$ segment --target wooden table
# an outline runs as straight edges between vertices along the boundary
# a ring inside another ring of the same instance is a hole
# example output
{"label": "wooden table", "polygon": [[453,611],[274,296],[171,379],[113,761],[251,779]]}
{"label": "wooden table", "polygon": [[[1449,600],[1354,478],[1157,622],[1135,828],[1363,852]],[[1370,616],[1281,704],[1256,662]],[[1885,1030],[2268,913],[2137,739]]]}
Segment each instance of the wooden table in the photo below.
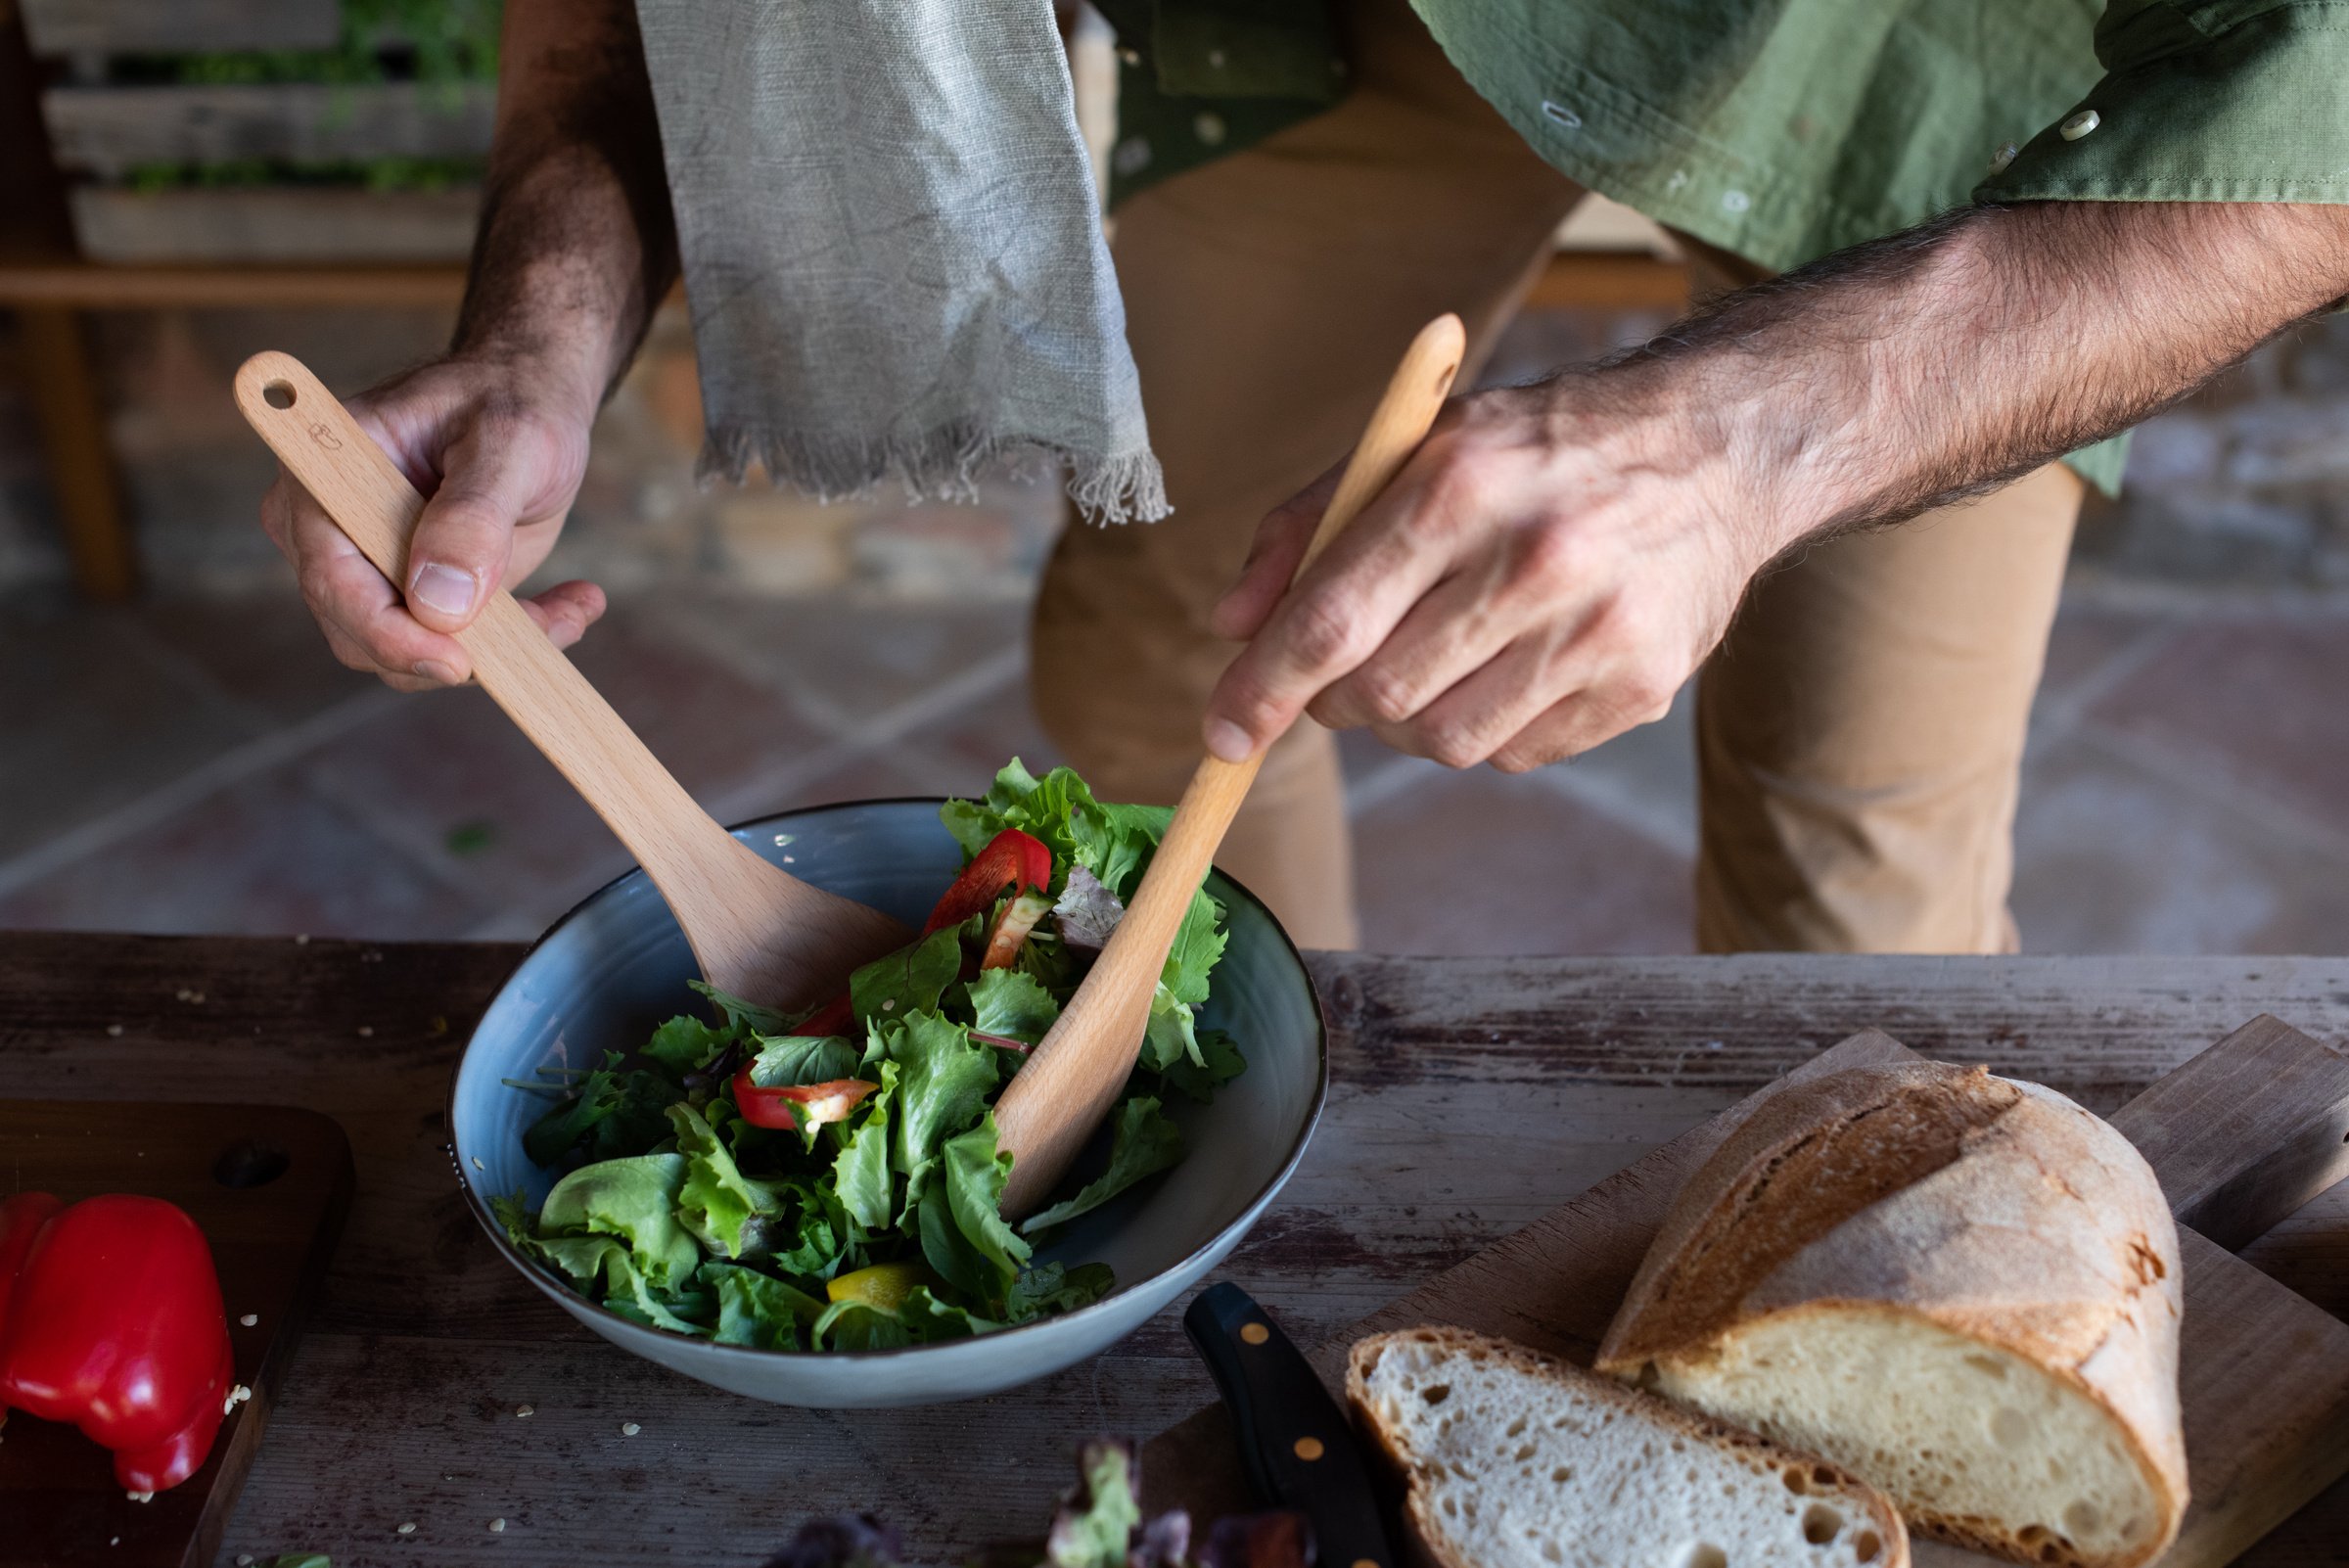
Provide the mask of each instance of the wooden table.
{"label": "wooden table", "polygon": [[[333,1272],[221,1554],[322,1548],[343,1568],[374,1563],[757,1564],[810,1511],[869,1507],[898,1524],[918,1561],[952,1562],[983,1542],[1037,1532],[1082,1434],[1153,1432],[1213,1397],[1171,1310],[1113,1352],[1047,1382],[969,1406],[835,1414],[768,1407],[707,1388],[611,1349],[576,1327],[498,1259],[459,1201],[442,1149],[446,1081],[477,1012],[519,955],[517,946],[23,934],[0,937],[0,1094],[276,1102],[309,1106],[339,1117],[356,1151],[359,1195]],[[2284,958],[1436,960],[1321,954],[1311,960],[1332,1020],[1333,1092],[1319,1136],[1284,1197],[1223,1271],[1258,1295],[1304,1344],[1326,1336],[1858,1028],[1877,1023],[1919,1051],[2045,1081],[2104,1111],[2263,1009],[2331,1043],[2349,1039],[2349,960]],[[2335,1314],[2349,1315],[2349,1182],[2246,1249],[2244,1256]],[[2349,1529],[2349,1487],[2335,1487],[2244,1560],[2269,1568],[2337,1562]]]}

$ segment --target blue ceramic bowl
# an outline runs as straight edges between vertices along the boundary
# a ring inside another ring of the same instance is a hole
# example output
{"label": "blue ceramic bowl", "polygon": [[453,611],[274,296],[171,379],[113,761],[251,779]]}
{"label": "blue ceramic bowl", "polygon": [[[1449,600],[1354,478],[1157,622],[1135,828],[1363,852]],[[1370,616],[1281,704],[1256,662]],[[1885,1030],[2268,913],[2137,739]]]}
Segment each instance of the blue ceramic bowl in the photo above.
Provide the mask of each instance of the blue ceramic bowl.
{"label": "blue ceramic bowl", "polygon": [[[496,1246],[532,1283],[588,1327],[620,1347],[713,1385],[770,1402],[826,1408],[932,1404],[993,1393],[1047,1375],[1100,1352],[1140,1325],[1223,1259],[1265,1211],[1296,1167],[1320,1112],[1327,1086],[1325,1040],[1317,1000],[1298,952],[1258,899],[1218,872],[1208,885],[1226,909],[1230,938],[1202,1022],[1229,1031],[1248,1065],[1207,1107],[1178,1098],[1168,1108],[1184,1131],[1187,1153],[1180,1165],[1069,1225],[1038,1261],[1106,1262],[1118,1287],[1097,1303],[1057,1317],[963,1341],[864,1353],[793,1354],[715,1345],[642,1326],[610,1312],[519,1254],[491,1214],[488,1199],[523,1191],[535,1208],[554,1178],[525,1156],[520,1137],[546,1102],[502,1081],[531,1081],[539,1068],[598,1066],[606,1049],[634,1050],[661,1021],[700,1004],[685,983],[697,973],[681,932],[650,880],[638,869],[595,893],[541,938],[495,996],[470,1040],[451,1086],[455,1165],[472,1209]],[[915,929],[961,864],[959,847],[938,822],[939,802],[904,800],[828,807],[766,818],[735,829],[736,836],[811,883],[889,911]]]}

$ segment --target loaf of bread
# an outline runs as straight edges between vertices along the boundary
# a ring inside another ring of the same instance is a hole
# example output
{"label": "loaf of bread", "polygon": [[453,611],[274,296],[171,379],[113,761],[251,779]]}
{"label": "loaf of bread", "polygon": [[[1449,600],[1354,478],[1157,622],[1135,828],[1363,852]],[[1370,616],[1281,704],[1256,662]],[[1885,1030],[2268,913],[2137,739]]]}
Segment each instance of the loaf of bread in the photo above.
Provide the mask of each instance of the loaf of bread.
{"label": "loaf of bread", "polygon": [[1887,1497],[1830,1465],[1504,1341],[1439,1326],[1366,1337],[1352,1348],[1347,1389],[1356,1416],[1408,1485],[1405,1518],[1422,1554],[1441,1568],[1907,1568],[1911,1557],[1901,1520]]}
{"label": "loaf of bread", "polygon": [[2177,1231],[2152,1172],[2122,1134],[2059,1093],[1973,1070],[1922,1063],[1845,1072],[1784,1086],[1765,1099],[1684,1184],[1601,1346],[1599,1368],[1841,1464],[1889,1492],[1917,1533],[2025,1562],[2114,1568],[2148,1562],[2173,1540],[2188,1495],[2178,1386],[2181,1281]]}

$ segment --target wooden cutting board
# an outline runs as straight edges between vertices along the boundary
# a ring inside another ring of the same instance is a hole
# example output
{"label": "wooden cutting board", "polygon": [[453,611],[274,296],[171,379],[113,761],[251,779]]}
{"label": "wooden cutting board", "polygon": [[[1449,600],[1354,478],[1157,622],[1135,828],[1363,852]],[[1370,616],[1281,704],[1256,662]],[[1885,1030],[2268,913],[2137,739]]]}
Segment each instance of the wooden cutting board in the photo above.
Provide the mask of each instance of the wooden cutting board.
{"label": "wooden cutting board", "polygon": [[11,1413],[0,1441],[0,1568],[96,1564],[116,1568],[206,1568],[212,1559],[340,1231],[353,1189],[348,1141],[335,1121],[312,1111],[273,1106],[0,1100],[0,1192],[46,1190],[69,1202],[103,1192],[133,1192],[166,1199],[184,1209],[206,1232],[219,1272],[239,1380],[253,1393],[223,1424],[206,1464],[185,1483],[143,1503],[132,1501],[113,1477],[111,1454],[70,1427]]}
{"label": "wooden cutting board", "polygon": [[[2349,1469],[2349,1326],[2234,1257],[2212,1236],[2239,1247],[2349,1173],[2349,1057],[2264,1015],[2155,1084],[2111,1118],[2148,1159],[2180,1218],[2186,1294],[2181,1382],[2192,1498],[2180,1538],[2159,1568],[2221,1568]],[[1346,1348],[1360,1335],[1420,1324],[1450,1324],[1500,1335],[1588,1365],[1681,1181],[1752,1109],[1756,1095],[1689,1131],[1336,1337],[1313,1356],[1333,1390],[1342,1389]],[[1227,1419],[1217,1405],[1163,1432],[1145,1447],[1142,1470],[1148,1507],[1188,1506],[1201,1518],[1251,1505]],[[1872,1030],[1843,1041],[1788,1076],[1795,1081],[1855,1067],[1920,1058]],[[1974,1568],[1995,1559],[1921,1541],[1913,1553],[1919,1568]]]}

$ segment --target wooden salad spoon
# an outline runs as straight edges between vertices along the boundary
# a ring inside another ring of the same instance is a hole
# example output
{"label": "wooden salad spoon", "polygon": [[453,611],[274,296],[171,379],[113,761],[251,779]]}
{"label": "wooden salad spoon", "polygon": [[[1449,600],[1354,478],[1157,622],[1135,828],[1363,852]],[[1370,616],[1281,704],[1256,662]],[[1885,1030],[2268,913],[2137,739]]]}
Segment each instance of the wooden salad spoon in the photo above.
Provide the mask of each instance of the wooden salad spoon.
{"label": "wooden salad spoon", "polygon": [[[748,1001],[785,1011],[820,1003],[841,990],[852,969],[911,941],[912,933],[880,910],[815,888],[767,861],[710,817],[507,591],[499,588],[471,625],[454,635],[470,656],[478,682],[574,786],[635,856],[668,900],[709,984]],[[308,369],[285,352],[264,351],[244,362],[234,381],[239,409],[291,473],[392,583],[404,583],[407,544],[426,500]]]}
{"label": "wooden salad spoon", "polygon": [[[1262,764],[1264,751],[1241,764],[1207,755],[1187,786],[1132,900],[1073,998],[994,1104],[999,1148],[1015,1156],[999,1208],[1014,1221],[1034,1211],[1054,1187],[1124,1086],[1138,1057],[1156,987],[1188,905]],[[1465,353],[1464,328],[1456,316],[1447,313],[1420,330],[1389,383],[1298,568],[1300,572],[1386,486],[1431,429]]]}

